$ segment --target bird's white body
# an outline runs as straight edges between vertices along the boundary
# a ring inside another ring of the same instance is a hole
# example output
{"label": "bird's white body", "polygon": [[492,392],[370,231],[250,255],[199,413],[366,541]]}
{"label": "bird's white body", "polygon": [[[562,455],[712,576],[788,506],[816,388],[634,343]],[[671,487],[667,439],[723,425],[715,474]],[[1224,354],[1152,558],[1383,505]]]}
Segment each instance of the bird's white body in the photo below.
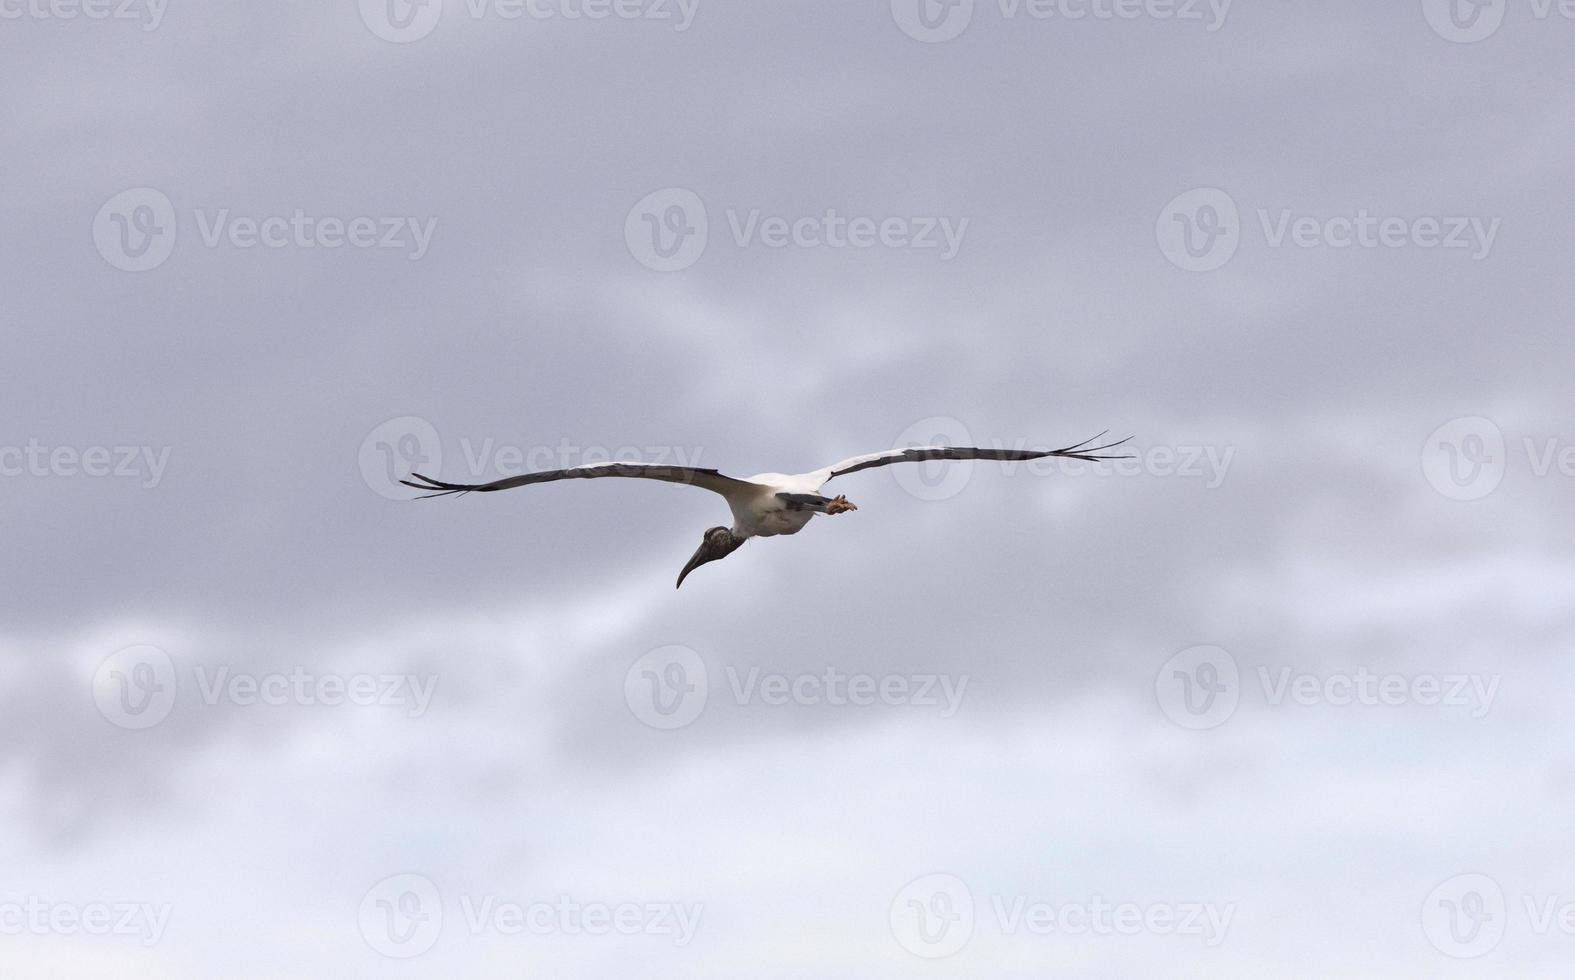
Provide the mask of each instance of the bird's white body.
{"label": "bird's white body", "polygon": [[752,485],[751,489],[724,493],[734,518],[733,533],[739,537],[766,537],[794,534],[803,529],[816,514],[824,512],[824,508],[791,508],[779,494],[818,495],[825,478],[817,479],[817,473],[792,475],[764,473],[746,478],[745,482]]}

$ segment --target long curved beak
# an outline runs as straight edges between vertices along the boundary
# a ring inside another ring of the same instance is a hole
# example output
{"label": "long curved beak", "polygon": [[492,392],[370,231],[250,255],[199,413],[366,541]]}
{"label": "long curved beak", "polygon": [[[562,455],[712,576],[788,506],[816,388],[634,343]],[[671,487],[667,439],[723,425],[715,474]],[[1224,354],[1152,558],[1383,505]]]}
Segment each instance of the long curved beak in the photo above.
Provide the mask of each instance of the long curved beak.
{"label": "long curved beak", "polygon": [[675,588],[680,588],[684,580],[693,570],[717,557],[710,549],[709,543],[703,543],[684,567],[679,574]]}

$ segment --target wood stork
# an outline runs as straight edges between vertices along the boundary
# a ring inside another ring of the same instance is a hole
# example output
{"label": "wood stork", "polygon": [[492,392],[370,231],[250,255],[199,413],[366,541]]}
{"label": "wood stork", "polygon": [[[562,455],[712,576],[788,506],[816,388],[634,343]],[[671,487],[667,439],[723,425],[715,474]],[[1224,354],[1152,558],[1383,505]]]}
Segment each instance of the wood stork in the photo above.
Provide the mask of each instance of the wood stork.
{"label": "wood stork", "polygon": [[401,484],[429,492],[421,498],[478,492],[490,492],[558,480],[610,477],[642,478],[698,486],[720,494],[728,503],[735,521],[732,527],[717,526],[706,530],[700,546],[678,575],[676,588],[700,565],[726,557],[751,538],[796,534],[817,514],[835,515],[859,509],[842,495],[825,497],[820,489],[831,480],[857,471],[903,462],[935,460],[991,460],[1016,461],[1055,457],[1092,461],[1129,458],[1105,454],[1130,440],[1094,445],[1105,433],[1061,449],[1040,451],[939,446],[912,447],[856,456],[804,474],[763,473],[740,480],[714,470],[686,466],[614,461],[525,474],[474,485],[448,483],[415,473]]}

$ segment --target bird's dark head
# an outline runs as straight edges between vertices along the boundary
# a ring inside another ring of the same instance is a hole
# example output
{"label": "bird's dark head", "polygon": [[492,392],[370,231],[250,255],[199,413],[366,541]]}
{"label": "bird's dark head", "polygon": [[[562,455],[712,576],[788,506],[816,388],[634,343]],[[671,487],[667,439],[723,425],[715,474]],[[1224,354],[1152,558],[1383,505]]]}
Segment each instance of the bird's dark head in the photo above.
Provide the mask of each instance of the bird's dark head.
{"label": "bird's dark head", "polygon": [[676,587],[680,587],[686,576],[703,564],[726,557],[743,544],[746,539],[734,535],[728,527],[712,527],[704,533],[701,545],[679,574]]}

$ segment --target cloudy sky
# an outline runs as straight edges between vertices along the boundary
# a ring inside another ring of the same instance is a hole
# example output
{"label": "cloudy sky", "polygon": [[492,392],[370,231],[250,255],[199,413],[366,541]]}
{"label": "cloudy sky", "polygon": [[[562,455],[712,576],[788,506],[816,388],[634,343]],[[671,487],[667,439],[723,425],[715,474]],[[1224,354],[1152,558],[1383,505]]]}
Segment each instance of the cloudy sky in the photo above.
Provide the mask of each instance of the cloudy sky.
{"label": "cloudy sky", "polygon": [[[1575,587],[1569,520],[1575,449],[1569,406],[1575,13],[1543,0],[1268,3],[1249,0],[886,0],[820,5],[671,0],[359,0],[202,5],[183,0],[0,0],[5,180],[0,183],[0,542],[0,973],[24,977],[1291,977],[1544,977],[1575,951],[1575,756],[1569,751]],[[788,473],[911,442],[1048,448],[1105,431],[1135,437],[1122,467],[981,464],[866,471],[831,485],[861,507],[672,581],[724,503],[693,488],[613,479],[419,503],[393,481],[414,469],[468,482],[616,457]]]}

